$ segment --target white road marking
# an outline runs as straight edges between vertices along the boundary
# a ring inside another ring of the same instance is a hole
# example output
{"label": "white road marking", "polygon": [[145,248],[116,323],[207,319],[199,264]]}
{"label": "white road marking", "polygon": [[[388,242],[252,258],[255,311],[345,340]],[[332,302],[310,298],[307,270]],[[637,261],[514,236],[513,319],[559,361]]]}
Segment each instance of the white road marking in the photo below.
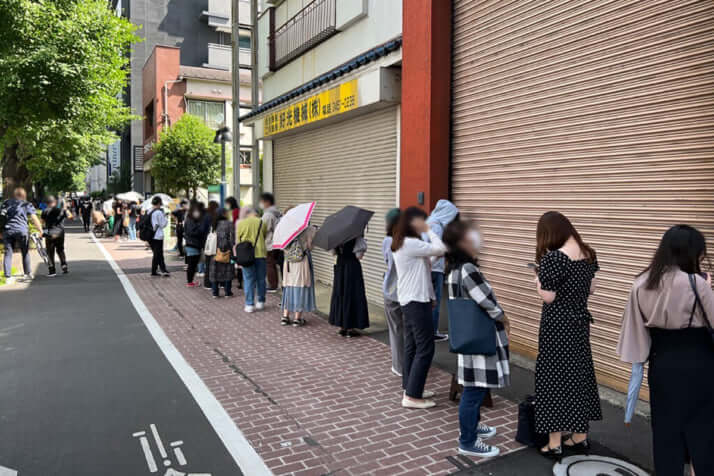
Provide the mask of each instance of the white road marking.
{"label": "white road marking", "polygon": [[15,470],[1,466],[0,467],[0,476],[17,476],[18,472]]}
{"label": "white road marking", "polygon": [[158,467],[152,453],[150,445],[147,437],[143,435],[140,439],[140,443],[150,472],[154,473],[158,471]]}
{"label": "white road marking", "polygon": [[150,424],[150,428],[162,459],[166,459],[167,457],[167,453],[159,435],[155,424]]}
{"label": "white road marking", "polygon": [[129,279],[102,244],[97,240],[95,235],[91,233],[92,238],[117,276],[135,309],[158,346],[181,379],[201,409],[211,425],[238,466],[245,475],[254,476],[269,476],[274,475],[253,448],[228,414],[195,371],[188,363],[166,335],[154,317],[140,298]]}

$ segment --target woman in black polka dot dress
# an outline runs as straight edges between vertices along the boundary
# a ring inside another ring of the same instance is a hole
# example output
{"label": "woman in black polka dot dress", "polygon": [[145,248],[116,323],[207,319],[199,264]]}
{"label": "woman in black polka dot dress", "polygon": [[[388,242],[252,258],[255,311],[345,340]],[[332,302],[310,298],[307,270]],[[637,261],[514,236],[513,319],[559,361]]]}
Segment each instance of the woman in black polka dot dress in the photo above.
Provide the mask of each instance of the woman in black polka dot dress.
{"label": "woman in black polka dot dress", "polygon": [[[543,455],[558,460],[563,454],[563,447],[578,453],[586,453],[590,450],[587,436],[590,421],[601,420],[602,416],[590,344],[590,325],[593,319],[587,307],[588,297],[594,290],[594,280],[598,267],[595,251],[585,243],[568,219],[558,212],[547,212],[538,221],[536,259],[538,263],[537,290],[543,301],[539,335],[539,348],[536,366],[536,432],[549,434],[549,444],[540,450]],[[569,433],[565,440],[561,439],[563,431]]]}

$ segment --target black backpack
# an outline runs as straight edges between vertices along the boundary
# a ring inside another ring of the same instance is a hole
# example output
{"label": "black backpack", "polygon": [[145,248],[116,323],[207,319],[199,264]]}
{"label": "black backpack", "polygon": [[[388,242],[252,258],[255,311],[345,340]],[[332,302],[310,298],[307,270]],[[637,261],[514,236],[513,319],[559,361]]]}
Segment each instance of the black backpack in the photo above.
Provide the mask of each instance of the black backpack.
{"label": "black backpack", "polygon": [[239,243],[235,246],[235,262],[239,265],[245,267],[253,266],[256,260],[255,253],[255,247],[260,236],[260,232],[262,228],[262,220],[261,220],[257,233],[255,241],[253,243],[246,241]]}
{"label": "black backpack", "polygon": [[3,205],[0,209],[0,232],[1,234],[4,230],[9,220],[7,207]]}
{"label": "black backpack", "polygon": [[155,231],[152,222],[152,216],[154,212],[158,211],[158,209],[154,209],[148,214],[144,216],[139,225],[139,238],[143,241],[148,242],[154,239]]}

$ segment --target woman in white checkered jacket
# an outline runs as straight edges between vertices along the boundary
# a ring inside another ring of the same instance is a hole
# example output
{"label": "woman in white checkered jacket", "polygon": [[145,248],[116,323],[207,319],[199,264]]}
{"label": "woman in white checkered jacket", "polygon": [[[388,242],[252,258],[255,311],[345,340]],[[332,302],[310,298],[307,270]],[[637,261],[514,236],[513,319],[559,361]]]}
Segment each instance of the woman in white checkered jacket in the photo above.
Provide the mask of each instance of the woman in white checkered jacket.
{"label": "woman in white checkered jacket", "polygon": [[470,456],[490,457],[499,455],[499,448],[486,444],[484,440],[495,435],[497,430],[480,422],[480,408],[489,388],[499,388],[510,384],[508,337],[509,323],[497,301],[490,285],[478,267],[477,255],[481,247],[481,238],[479,232],[468,222],[457,220],[447,226],[444,232],[443,240],[449,250],[446,255],[447,265],[446,271],[449,299],[470,297],[494,320],[497,333],[497,353],[493,355],[470,355],[458,354],[458,381],[464,388],[459,407],[460,436],[459,441],[459,452]]}

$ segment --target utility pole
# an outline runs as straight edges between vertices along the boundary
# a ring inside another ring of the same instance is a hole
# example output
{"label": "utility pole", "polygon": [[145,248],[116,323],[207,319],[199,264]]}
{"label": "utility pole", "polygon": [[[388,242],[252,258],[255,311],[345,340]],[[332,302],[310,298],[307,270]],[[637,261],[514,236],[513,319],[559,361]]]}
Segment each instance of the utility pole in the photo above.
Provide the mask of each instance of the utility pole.
{"label": "utility pole", "polygon": [[[258,108],[260,99],[259,93],[258,62],[258,46],[259,44],[257,31],[258,15],[258,0],[251,0],[251,69],[251,105],[253,112]],[[260,169],[261,164],[259,154],[259,146],[255,131],[255,125],[253,125],[252,144],[252,151],[251,155],[252,159],[251,169],[252,173],[252,197],[253,207],[257,206],[260,192]]]}
{"label": "utility pole", "polygon": [[233,174],[233,189],[232,194],[240,204],[240,188],[240,122],[239,118],[240,114],[240,67],[239,56],[240,52],[239,41],[239,11],[238,0],[231,0],[232,10],[231,18],[232,40],[232,128],[238,140],[233,141],[232,148]]}

